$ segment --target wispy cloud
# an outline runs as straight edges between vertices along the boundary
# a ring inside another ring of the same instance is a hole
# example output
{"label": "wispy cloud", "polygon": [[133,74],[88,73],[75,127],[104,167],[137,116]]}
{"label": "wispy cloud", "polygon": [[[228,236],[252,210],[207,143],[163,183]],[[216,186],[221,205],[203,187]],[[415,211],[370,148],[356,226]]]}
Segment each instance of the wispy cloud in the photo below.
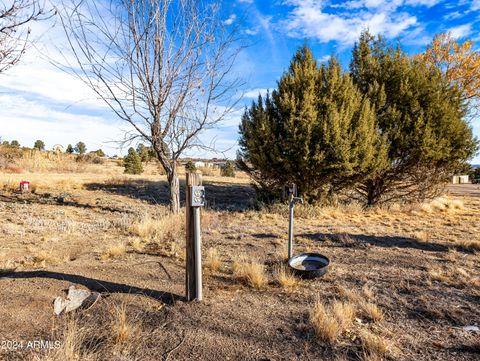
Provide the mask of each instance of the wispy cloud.
{"label": "wispy cloud", "polygon": [[452,38],[456,39],[460,39],[465,37],[471,34],[472,30],[472,25],[470,24],[465,24],[463,25],[458,26],[448,29],[448,30],[451,34]]}
{"label": "wispy cloud", "polygon": [[231,16],[222,23],[225,25],[230,25],[234,23],[236,19],[236,15],[235,14],[231,14],[233,15],[229,15]]}
{"label": "wispy cloud", "polygon": [[267,88],[256,88],[246,91],[244,94],[244,98],[251,99],[257,99],[260,94],[263,97],[265,97],[268,90]]}

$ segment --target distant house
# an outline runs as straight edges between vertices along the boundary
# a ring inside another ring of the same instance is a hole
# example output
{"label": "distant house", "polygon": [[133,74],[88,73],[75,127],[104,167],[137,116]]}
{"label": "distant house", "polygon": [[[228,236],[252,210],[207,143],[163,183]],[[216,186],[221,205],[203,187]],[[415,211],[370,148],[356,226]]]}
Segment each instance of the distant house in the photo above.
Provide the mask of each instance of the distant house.
{"label": "distant house", "polygon": [[198,161],[194,162],[195,169],[196,168],[204,168],[205,166],[205,162],[201,161]]}
{"label": "distant house", "polygon": [[54,145],[52,149],[54,151],[52,152],[59,153],[64,153],[65,151],[65,150],[63,146],[59,144],[55,144],[57,145]]}
{"label": "distant house", "polygon": [[452,178],[452,183],[455,184],[465,184],[470,183],[469,179],[469,175],[454,175]]}

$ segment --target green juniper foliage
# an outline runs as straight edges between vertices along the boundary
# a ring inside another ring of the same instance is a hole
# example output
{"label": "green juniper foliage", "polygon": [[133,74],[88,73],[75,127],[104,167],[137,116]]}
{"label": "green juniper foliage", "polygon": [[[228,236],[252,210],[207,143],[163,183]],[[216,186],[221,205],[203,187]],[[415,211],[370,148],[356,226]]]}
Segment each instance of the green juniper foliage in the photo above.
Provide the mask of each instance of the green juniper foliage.
{"label": "green juniper foliage", "polygon": [[283,74],[271,96],[267,94],[265,100],[260,96],[244,114],[240,127],[240,142],[239,163],[242,168],[249,172],[259,189],[278,192],[283,185],[290,182],[296,183],[302,196],[311,202],[329,198],[337,192],[351,186],[361,179],[367,179],[386,166],[386,149],[385,137],[376,130],[375,112],[368,99],[363,96],[354,85],[349,75],[343,72],[337,60],[333,58],[326,64],[319,65],[308,47],[304,46],[297,50],[288,70]]}
{"label": "green juniper foliage", "polygon": [[221,167],[221,176],[226,177],[235,177],[235,171],[233,163],[231,161],[227,160],[225,164]]}
{"label": "green juniper foliage", "polygon": [[279,194],[282,186],[291,182],[297,183],[301,194],[310,202],[322,200],[332,201],[341,191],[347,190],[368,205],[396,200],[407,201],[421,200],[434,196],[451,174],[464,165],[478,150],[478,143],[465,119],[466,106],[461,99],[461,91],[446,80],[441,70],[428,66],[419,59],[407,56],[401,49],[388,47],[380,37],[375,39],[364,31],[354,49],[349,73],[344,73],[336,59],[332,58],[327,64],[318,64],[307,46],[298,49],[288,69],[277,83],[277,89],[264,98],[260,96],[244,113],[240,127],[238,164],[251,175],[261,196],[266,194],[270,198]]}
{"label": "green juniper foliage", "polygon": [[387,46],[381,37],[375,38],[365,31],[354,48],[350,70],[353,80],[364,96],[368,97],[375,109],[378,132],[387,138],[388,150],[388,166],[378,170],[374,177],[362,179],[356,190],[368,205],[395,200],[421,200],[436,195],[450,175],[477,152],[477,142],[468,123],[465,121],[466,107],[461,98],[461,91],[447,81],[440,70],[425,65],[421,60],[408,57],[399,46],[395,49]]}
{"label": "green juniper foliage", "polygon": [[45,145],[43,141],[41,140],[36,140],[34,144],[34,149],[40,150],[41,151],[45,150]]}
{"label": "green juniper foliage", "polygon": [[72,145],[70,144],[69,143],[66,149],[66,153],[71,154],[73,154],[74,153],[74,149]]}
{"label": "green juniper foliage", "polygon": [[196,172],[197,169],[196,168],[195,164],[190,160],[186,163],[185,167],[186,171],[192,173]]}
{"label": "green juniper foliage", "polygon": [[124,157],[123,164],[124,162],[124,168],[125,168],[124,172],[128,174],[139,174],[143,173],[143,167],[142,162],[140,157],[134,148],[130,147],[128,151],[128,155]]}
{"label": "green juniper foliage", "polygon": [[85,154],[87,149],[85,143],[81,142],[78,142],[75,147],[75,151],[81,155]]}

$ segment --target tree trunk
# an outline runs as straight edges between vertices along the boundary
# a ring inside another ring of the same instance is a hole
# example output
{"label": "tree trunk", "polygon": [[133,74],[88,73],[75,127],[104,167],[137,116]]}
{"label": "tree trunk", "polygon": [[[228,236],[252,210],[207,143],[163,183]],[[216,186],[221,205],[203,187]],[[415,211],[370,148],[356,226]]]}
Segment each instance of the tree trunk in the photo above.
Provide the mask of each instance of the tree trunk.
{"label": "tree trunk", "polygon": [[169,185],[170,195],[170,209],[173,214],[178,214],[180,210],[180,190],[179,181],[176,164],[174,164],[171,169],[167,176]]}

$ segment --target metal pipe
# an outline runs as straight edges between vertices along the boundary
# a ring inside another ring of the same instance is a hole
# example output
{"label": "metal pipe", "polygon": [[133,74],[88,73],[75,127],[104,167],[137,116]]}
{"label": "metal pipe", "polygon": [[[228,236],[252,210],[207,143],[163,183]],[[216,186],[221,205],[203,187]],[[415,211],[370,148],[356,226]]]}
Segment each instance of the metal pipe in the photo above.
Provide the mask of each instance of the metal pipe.
{"label": "metal pipe", "polygon": [[293,216],[294,204],[294,200],[293,196],[290,196],[289,209],[289,220],[288,241],[288,256],[289,260],[292,257],[293,253]]}
{"label": "metal pipe", "polygon": [[201,228],[200,211],[200,207],[193,207],[194,211],[194,248],[195,270],[195,283],[196,293],[195,298],[199,301],[203,300],[202,283],[202,270],[201,247]]}

